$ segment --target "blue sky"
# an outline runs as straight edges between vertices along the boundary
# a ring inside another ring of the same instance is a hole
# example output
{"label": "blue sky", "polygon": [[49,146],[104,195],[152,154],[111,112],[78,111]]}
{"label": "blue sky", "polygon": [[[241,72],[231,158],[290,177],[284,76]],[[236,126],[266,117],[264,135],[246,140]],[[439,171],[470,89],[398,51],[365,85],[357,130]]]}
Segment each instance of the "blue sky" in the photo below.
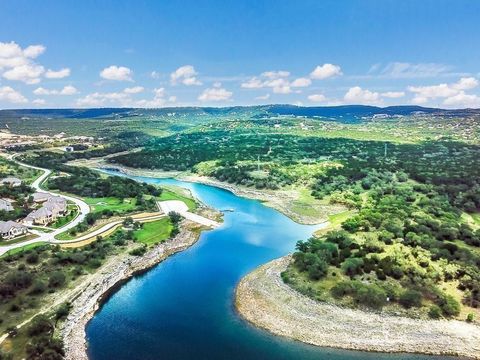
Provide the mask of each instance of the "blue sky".
{"label": "blue sky", "polygon": [[464,107],[480,107],[479,65],[480,53],[480,1],[462,0],[344,0],[228,0],[136,1],[4,0],[0,2],[0,108],[38,108],[126,106],[151,107],[197,105],[223,106],[274,103],[288,103],[312,106],[343,104],[372,104],[376,105],[411,104],[451,108]]}

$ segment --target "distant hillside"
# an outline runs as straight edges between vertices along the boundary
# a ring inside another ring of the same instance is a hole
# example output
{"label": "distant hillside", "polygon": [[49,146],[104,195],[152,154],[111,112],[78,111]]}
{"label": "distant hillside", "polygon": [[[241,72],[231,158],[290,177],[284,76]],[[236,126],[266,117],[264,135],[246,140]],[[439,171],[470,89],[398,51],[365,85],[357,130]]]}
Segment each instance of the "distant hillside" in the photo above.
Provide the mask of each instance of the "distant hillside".
{"label": "distant hillside", "polygon": [[70,118],[74,119],[97,118],[115,118],[140,116],[144,115],[159,116],[174,113],[178,115],[217,115],[222,116],[240,114],[251,115],[256,117],[286,115],[316,117],[322,117],[334,119],[355,119],[359,120],[363,117],[368,117],[381,114],[391,115],[411,115],[417,113],[423,113],[444,116],[463,116],[480,115],[480,109],[460,109],[450,110],[409,105],[405,106],[397,106],[383,107],[360,105],[328,106],[316,107],[306,107],[283,104],[276,104],[272,105],[250,106],[220,107],[176,107],[155,109],[133,108],[103,108],[81,109],[32,109],[10,110],[0,110],[0,119],[25,118]]}

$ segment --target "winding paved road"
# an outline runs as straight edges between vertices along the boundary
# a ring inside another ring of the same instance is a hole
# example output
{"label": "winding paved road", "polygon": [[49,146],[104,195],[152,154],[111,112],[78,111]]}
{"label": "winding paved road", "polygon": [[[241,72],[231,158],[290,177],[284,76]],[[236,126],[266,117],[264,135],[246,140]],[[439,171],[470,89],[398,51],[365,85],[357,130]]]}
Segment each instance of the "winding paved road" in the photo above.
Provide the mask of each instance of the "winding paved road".
{"label": "winding paved road", "polygon": [[[112,221],[97,229],[72,240],[56,240],[55,236],[71,229],[83,221],[85,217],[90,211],[89,205],[82,200],[78,198],[41,189],[41,184],[49,177],[52,172],[51,170],[29,165],[15,160],[15,155],[9,157],[10,160],[14,161],[21,166],[38,170],[43,171],[43,174],[36,179],[30,186],[37,191],[47,193],[56,196],[60,196],[76,204],[80,212],[77,217],[62,227],[48,233],[41,232],[30,228],[30,232],[38,236],[34,239],[28,240],[23,242],[15,243],[10,245],[0,246],[0,256],[13,249],[36,243],[43,242],[54,244],[71,244],[87,240],[102,234],[123,222],[123,219]],[[167,215],[170,211],[175,211],[185,218],[203,225],[215,228],[219,226],[219,223],[188,211],[188,207],[183,201],[176,200],[157,202],[158,207],[163,211],[156,214],[152,214],[134,219],[140,222],[146,222],[156,220]]]}
{"label": "winding paved road", "polygon": [[51,170],[38,167],[19,162],[12,155],[11,159],[21,166],[38,170],[43,171],[43,174],[36,179],[30,186],[37,191],[47,193],[56,196],[60,196],[75,203],[79,209],[79,213],[77,217],[62,227],[55,230],[49,233],[44,233],[34,230],[30,231],[38,236],[34,239],[28,240],[24,242],[17,243],[0,247],[0,256],[13,249],[27,245],[40,242],[46,242],[55,244],[64,242],[66,241],[56,240],[54,236],[69,230],[77,225],[84,220],[86,215],[90,212],[90,208],[88,204],[78,198],[57,193],[41,189],[41,185],[48,177],[51,173]]}

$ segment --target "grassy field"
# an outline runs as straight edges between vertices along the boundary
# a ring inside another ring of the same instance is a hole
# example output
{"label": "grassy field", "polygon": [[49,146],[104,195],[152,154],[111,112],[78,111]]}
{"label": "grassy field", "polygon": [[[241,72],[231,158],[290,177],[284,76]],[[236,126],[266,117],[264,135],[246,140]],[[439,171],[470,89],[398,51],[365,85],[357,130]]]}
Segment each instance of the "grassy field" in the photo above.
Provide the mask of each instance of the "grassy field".
{"label": "grassy field", "polygon": [[162,193],[159,199],[160,201],[175,200],[180,200],[186,203],[190,211],[194,210],[197,208],[197,204],[194,199],[191,198],[181,194],[178,192],[167,189],[164,188]]}
{"label": "grassy field", "polygon": [[31,244],[21,247],[13,249],[9,251],[0,257],[1,258],[5,257],[9,255],[13,255],[28,250],[33,249],[37,247],[42,246],[48,244],[45,242],[37,242],[39,243],[35,243]]}
{"label": "grassy field", "polygon": [[156,221],[150,222],[143,224],[142,229],[135,231],[135,236],[138,242],[148,245],[156,244],[165,240],[169,238],[172,230],[173,226],[169,218],[167,217]]}
{"label": "grassy field", "polygon": [[88,197],[83,199],[91,208],[93,212],[100,212],[103,210],[107,209],[121,213],[131,212],[135,210],[135,199],[131,198],[124,199],[120,199],[112,197],[100,198],[90,198]]}

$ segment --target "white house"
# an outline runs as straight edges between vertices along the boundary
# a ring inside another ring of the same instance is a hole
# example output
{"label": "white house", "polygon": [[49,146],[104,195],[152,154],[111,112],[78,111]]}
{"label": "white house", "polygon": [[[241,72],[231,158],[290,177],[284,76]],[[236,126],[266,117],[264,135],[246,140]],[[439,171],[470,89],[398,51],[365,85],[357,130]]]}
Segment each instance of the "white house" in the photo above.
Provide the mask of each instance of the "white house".
{"label": "white house", "polygon": [[12,239],[19,236],[25,235],[28,231],[27,227],[23,225],[13,221],[0,221],[0,234],[1,238],[7,240]]}

